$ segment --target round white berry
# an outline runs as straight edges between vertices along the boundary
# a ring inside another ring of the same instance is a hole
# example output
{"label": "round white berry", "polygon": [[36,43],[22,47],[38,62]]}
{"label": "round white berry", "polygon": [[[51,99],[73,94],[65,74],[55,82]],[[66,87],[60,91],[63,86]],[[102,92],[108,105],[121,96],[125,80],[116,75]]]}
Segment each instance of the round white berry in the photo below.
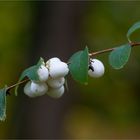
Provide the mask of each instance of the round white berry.
{"label": "round white berry", "polygon": [[61,97],[64,93],[64,86],[59,87],[61,88],[54,88],[53,90],[53,88],[48,91],[47,93],[50,97],[55,98],[56,98],[56,99]]}
{"label": "round white berry", "polygon": [[49,59],[50,63],[56,62],[60,62],[62,61],[58,58],[56,57],[52,57],[54,58]]}
{"label": "round white berry", "polygon": [[53,79],[55,78],[50,78],[47,80],[48,86],[50,86],[52,88],[60,88],[65,82],[65,78],[63,77],[59,77],[61,78],[57,78]]}
{"label": "round white berry", "polygon": [[68,66],[66,63],[62,62],[52,62],[54,63],[50,63],[49,68],[49,73],[52,78],[54,78],[63,77],[67,75],[69,71]]}
{"label": "round white berry", "polygon": [[43,65],[41,65],[38,70],[37,72],[39,77],[39,80],[42,82],[48,81],[47,80],[49,76],[49,72],[47,68]]}
{"label": "round white berry", "polygon": [[31,90],[31,81],[27,82],[24,88],[24,92],[27,96],[32,97],[36,97],[36,96]]}
{"label": "round white berry", "polygon": [[37,96],[41,96],[45,94],[48,90],[48,87],[46,83],[40,82],[33,82],[33,80],[31,83],[31,87],[30,88],[33,93]]}
{"label": "round white berry", "polygon": [[49,67],[50,63],[52,64],[53,63],[61,62],[61,60],[59,58],[55,57],[54,57],[50,59],[46,62],[46,67]]}
{"label": "round white berry", "polygon": [[89,76],[97,78],[102,76],[104,73],[105,69],[103,64],[100,60],[96,59],[92,59],[90,60],[91,62],[90,67],[91,67],[88,71]]}

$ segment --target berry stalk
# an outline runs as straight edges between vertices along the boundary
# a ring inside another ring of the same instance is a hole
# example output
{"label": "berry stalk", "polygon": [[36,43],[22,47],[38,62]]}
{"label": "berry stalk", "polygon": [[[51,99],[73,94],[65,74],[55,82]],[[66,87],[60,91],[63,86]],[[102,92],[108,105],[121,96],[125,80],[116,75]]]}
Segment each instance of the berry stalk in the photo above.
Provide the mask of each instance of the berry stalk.
{"label": "berry stalk", "polygon": [[7,91],[11,90],[13,88],[26,82],[30,80],[28,78],[24,80],[12,85],[8,87],[7,86]]}

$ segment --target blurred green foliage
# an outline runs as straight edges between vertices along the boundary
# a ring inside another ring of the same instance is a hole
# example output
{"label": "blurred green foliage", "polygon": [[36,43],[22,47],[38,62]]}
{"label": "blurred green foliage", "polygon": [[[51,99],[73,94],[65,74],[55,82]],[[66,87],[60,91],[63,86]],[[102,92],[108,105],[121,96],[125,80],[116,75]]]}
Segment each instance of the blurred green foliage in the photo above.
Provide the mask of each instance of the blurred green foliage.
{"label": "blurred green foliage", "polygon": [[[62,125],[63,135],[70,138],[115,138],[136,138],[140,137],[139,133],[140,109],[139,107],[140,103],[139,89],[140,81],[139,83],[140,61],[140,48],[137,47],[132,50],[131,58],[125,67],[121,70],[113,70],[108,63],[108,54],[104,54],[97,57],[104,63],[106,69],[105,74],[101,79],[93,79],[89,78],[89,83],[86,87],[75,82],[75,86],[77,90],[76,95],[70,94],[75,97],[76,101],[71,103],[71,108],[67,108]],[[0,78],[1,87],[6,84],[10,85],[17,81],[21,71],[27,66],[29,58],[29,50],[35,46],[31,46],[33,41],[31,38],[34,20],[37,16],[33,2],[0,2]],[[82,16],[82,19],[79,26],[80,27],[79,36],[83,43],[87,44],[91,51],[95,51],[117,46],[127,42],[126,35],[128,28],[135,22],[140,20],[140,1],[131,1],[127,2],[121,1],[110,2],[94,1],[83,4],[86,9]],[[0,138],[8,138],[10,135],[10,129],[15,128],[18,134],[18,129],[17,124],[14,123],[13,114],[15,107],[17,98],[10,96],[8,99],[8,106],[7,113],[8,119],[4,122],[0,122]],[[79,46],[79,50],[81,50],[81,46]]]}
{"label": "blurred green foliage", "polygon": [[[18,74],[24,67],[26,63],[27,59],[27,53],[30,42],[29,37],[30,39],[30,32],[31,22],[32,18],[31,11],[32,10],[27,1],[26,3],[20,2],[0,2],[0,74],[1,76],[0,81],[1,85],[0,86],[2,87],[6,84],[12,84],[15,82],[17,82]],[[7,137],[7,133],[10,126],[11,125],[10,118],[12,118],[12,114],[14,110],[14,105],[15,99],[10,99],[8,96],[8,101],[7,101],[9,105],[7,110],[7,116],[9,116],[9,119],[5,122],[1,122],[0,127],[0,138],[2,138]]]}

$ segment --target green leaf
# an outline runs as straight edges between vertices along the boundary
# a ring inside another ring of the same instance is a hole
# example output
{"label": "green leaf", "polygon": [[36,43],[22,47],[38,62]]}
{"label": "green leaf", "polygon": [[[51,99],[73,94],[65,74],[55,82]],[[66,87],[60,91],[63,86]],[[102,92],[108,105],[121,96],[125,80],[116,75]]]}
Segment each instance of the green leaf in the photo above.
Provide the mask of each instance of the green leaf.
{"label": "green leaf", "polygon": [[88,77],[88,73],[89,57],[88,48],[86,47],[83,51],[79,51],[72,55],[69,61],[69,66],[70,72],[74,80],[75,80],[83,84],[87,84]]}
{"label": "green leaf", "polygon": [[119,47],[118,47],[111,52],[109,56],[109,62],[111,66],[115,69],[119,69],[123,68],[123,67],[127,62],[130,56],[131,50],[131,46],[129,44],[125,44],[123,45]]}
{"label": "green leaf", "polygon": [[37,65],[32,66],[24,70],[21,75],[19,79],[19,81],[23,80],[26,76],[31,80],[33,80],[38,81],[39,79],[38,74],[37,76],[37,71],[42,64],[43,64],[44,61],[41,57],[39,61],[37,64]]}
{"label": "green leaf", "polygon": [[[18,81],[19,82],[25,78],[26,77],[28,77],[30,80],[39,81],[39,77],[38,76],[37,71],[39,68],[44,62],[43,58],[40,58],[39,63],[38,61],[37,65],[32,66],[24,70],[21,75]],[[15,95],[17,95],[17,91],[19,86],[16,86],[15,91]]]}
{"label": "green leaf", "polygon": [[2,89],[0,89],[0,120],[3,121],[6,119],[6,96],[7,86],[6,86]]}
{"label": "green leaf", "polygon": [[131,42],[130,37],[132,33],[139,29],[140,29],[140,21],[138,22],[137,22],[129,28],[128,32],[127,33],[127,38],[129,42]]}

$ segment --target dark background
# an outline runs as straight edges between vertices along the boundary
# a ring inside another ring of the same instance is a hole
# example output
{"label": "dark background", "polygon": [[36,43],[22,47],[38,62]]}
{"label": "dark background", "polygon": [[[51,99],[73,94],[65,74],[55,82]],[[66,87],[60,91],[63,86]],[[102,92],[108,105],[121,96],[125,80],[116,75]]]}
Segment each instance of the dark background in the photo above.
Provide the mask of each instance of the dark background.
{"label": "dark background", "polygon": [[[80,1],[76,2],[72,1],[52,2],[46,1],[38,2],[28,1],[24,2],[20,1],[14,2],[1,2],[0,3],[0,84],[2,88],[6,84],[11,85],[16,83],[22,71],[26,68],[34,64],[36,64],[40,57],[42,57],[46,60],[52,57],[58,57],[64,61],[67,62],[72,54],[88,45],[90,52],[113,47],[123,44],[127,42],[126,35],[127,31],[131,25],[140,20],[140,1],[131,2],[115,1],[103,2],[90,1],[92,2]],[[93,79],[89,78],[89,83],[87,86],[81,85],[73,80],[69,75],[68,79],[69,91],[66,91],[63,97],[57,100],[51,98],[46,95],[35,99],[28,98],[23,92],[22,85],[20,89],[19,96],[15,97],[14,94],[7,97],[7,118],[5,122],[0,122],[0,138],[56,138],[136,138],[140,138],[140,98],[139,94],[140,78],[140,48],[133,48],[132,54],[128,63],[122,70],[114,70],[109,66],[108,59],[108,54],[104,54],[97,57],[99,59],[104,63],[106,70],[104,76],[98,79]],[[133,38],[140,40],[139,33]]]}

